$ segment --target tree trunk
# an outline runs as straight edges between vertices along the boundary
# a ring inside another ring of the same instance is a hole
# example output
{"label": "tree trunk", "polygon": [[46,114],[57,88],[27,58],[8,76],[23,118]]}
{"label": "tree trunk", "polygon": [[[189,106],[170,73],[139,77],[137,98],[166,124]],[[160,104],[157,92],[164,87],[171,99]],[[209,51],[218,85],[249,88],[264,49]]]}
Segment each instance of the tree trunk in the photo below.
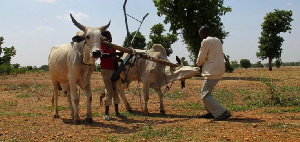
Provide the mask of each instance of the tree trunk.
{"label": "tree trunk", "polygon": [[269,71],[272,71],[272,60],[273,59],[269,58],[269,64],[268,62],[269,67]]}

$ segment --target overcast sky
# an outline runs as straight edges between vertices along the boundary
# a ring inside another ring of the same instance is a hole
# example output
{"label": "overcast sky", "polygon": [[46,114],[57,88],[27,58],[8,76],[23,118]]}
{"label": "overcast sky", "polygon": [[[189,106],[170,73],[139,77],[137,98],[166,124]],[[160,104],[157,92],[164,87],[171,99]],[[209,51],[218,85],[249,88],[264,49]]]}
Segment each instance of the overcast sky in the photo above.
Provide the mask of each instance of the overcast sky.
{"label": "overcast sky", "polygon": [[[76,20],[82,24],[88,26],[99,27],[105,25],[111,20],[111,24],[109,28],[113,37],[113,43],[122,45],[126,35],[126,31],[124,19],[123,6],[124,0],[0,0],[0,36],[4,37],[4,43],[1,47],[9,47],[14,46],[17,52],[16,56],[12,58],[12,64],[18,63],[22,66],[35,66],[39,67],[48,64],[48,56],[52,46],[62,44],[69,43],[78,30],[70,20],[69,13],[72,13]],[[223,47],[225,54],[230,55],[230,60],[249,59],[253,64],[260,60],[255,56],[258,49],[258,37],[260,37],[261,25],[264,21],[263,18],[267,13],[272,12],[276,9],[293,11],[292,34],[286,33],[280,35],[284,38],[282,57],[282,62],[295,62],[300,61],[300,42],[299,44],[300,36],[300,0],[225,0],[224,6],[230,6],[233,11],[222,17],[222,21],[225,27],[225,31],[229,32],[229,36],[224,41]],[[141,20],[146,13],[150,13],[141,27],[140,31],[146,38],[148,43],[149,37],[150,29],[154,24],[163,23],[164,17],[158,17],[156,8],[151,0],[128,0],[127,5],[127,13]],[[189,55],[181,39],[172,45],[173,53],[169,58],[170,61],[175,62],[175,56],[185,57],[189,61]],[[130,18],[128,18],[130,32],[137,30],[140,23]],[[169,25],[164,25],[168,32]],[[262,63],[268,63],[265,59]]]}

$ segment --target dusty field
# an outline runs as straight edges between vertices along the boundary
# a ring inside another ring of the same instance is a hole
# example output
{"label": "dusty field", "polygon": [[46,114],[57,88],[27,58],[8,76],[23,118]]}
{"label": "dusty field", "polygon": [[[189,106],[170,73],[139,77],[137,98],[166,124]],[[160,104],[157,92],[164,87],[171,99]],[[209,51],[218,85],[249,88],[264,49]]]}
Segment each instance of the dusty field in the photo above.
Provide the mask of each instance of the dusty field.
{"label": "dusty field", "polygon": [[[113,108],[111,108],[112,121],[105,121],[101,118],[104,116],[104,107],[100,106],[99,101],[100,91],[103,87],[100,73],[94,73],[92,80],[93,97],[92,108],[94,124],[88,124],[83,121],[86,110],[86,97],[81,90],[80,113],[82,121],[82,125],[73,125],[67,103],[63,93],[59,96],[59,104],[60,108],[59,113],[61,118],[53,118],[53,110],[50,108],[51,104],[52,88],[49,73],[31,73],[15,76],[0,76],[0,141],[300,141],[300,67],[284,67],[271,72],[266,69],[237,69],[235,73],[227,74],[218,84],[213,93],[220,103],[230,110],[233,115],[228,121],[215,122],[210,119],[201,119],[196,116],[205,113],[202,101],[199,96],[203,80],[200,78],[194,78],[186,80],[186,88],[181,90],[179,81],[175,82],[170,91],[165,94],[164,102],[166,113],[164,116],[159,113],[159,100],[157,95],[151,90],[149,105],[150,116],[143,116],[141,112],[140,102],[140,98],[136,92],[137,85],[136,81],[130,84],[130,88],[127,92],[127,97],[134,111],[132,114],[125,111],[123,103],[119,106],[122,114],[127,116],[127,120],[122,120],[114,116]],[[262,81],[268,79],[268,81]]]}

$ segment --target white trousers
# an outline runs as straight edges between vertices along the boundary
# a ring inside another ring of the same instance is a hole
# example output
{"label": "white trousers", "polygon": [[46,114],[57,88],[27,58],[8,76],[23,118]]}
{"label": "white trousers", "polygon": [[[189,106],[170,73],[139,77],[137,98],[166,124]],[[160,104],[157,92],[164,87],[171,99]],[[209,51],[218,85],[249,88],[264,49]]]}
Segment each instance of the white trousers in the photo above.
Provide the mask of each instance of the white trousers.
{"label": "white trousers", "polygon": [[205,79],[203,83],[203,86],[201,92],[201,97],[205,106],[205,108],[208,112],[212,113],[215,118],[216,118],[222,115],[226,110],[226,109],[219,104],[213,97],[211,93],[214,88],[218,82],[220,80],[216,79]]}

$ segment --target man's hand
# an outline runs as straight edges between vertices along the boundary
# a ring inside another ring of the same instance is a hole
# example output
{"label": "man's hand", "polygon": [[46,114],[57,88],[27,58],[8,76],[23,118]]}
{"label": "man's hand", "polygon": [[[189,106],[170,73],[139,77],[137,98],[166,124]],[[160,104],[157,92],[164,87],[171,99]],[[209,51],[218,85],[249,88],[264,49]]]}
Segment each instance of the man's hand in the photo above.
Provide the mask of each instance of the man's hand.
{"label": "man's hand", "polygon": [[125,52],[116,52],[116,55],[120,57],[122,57],[124,53]]}

